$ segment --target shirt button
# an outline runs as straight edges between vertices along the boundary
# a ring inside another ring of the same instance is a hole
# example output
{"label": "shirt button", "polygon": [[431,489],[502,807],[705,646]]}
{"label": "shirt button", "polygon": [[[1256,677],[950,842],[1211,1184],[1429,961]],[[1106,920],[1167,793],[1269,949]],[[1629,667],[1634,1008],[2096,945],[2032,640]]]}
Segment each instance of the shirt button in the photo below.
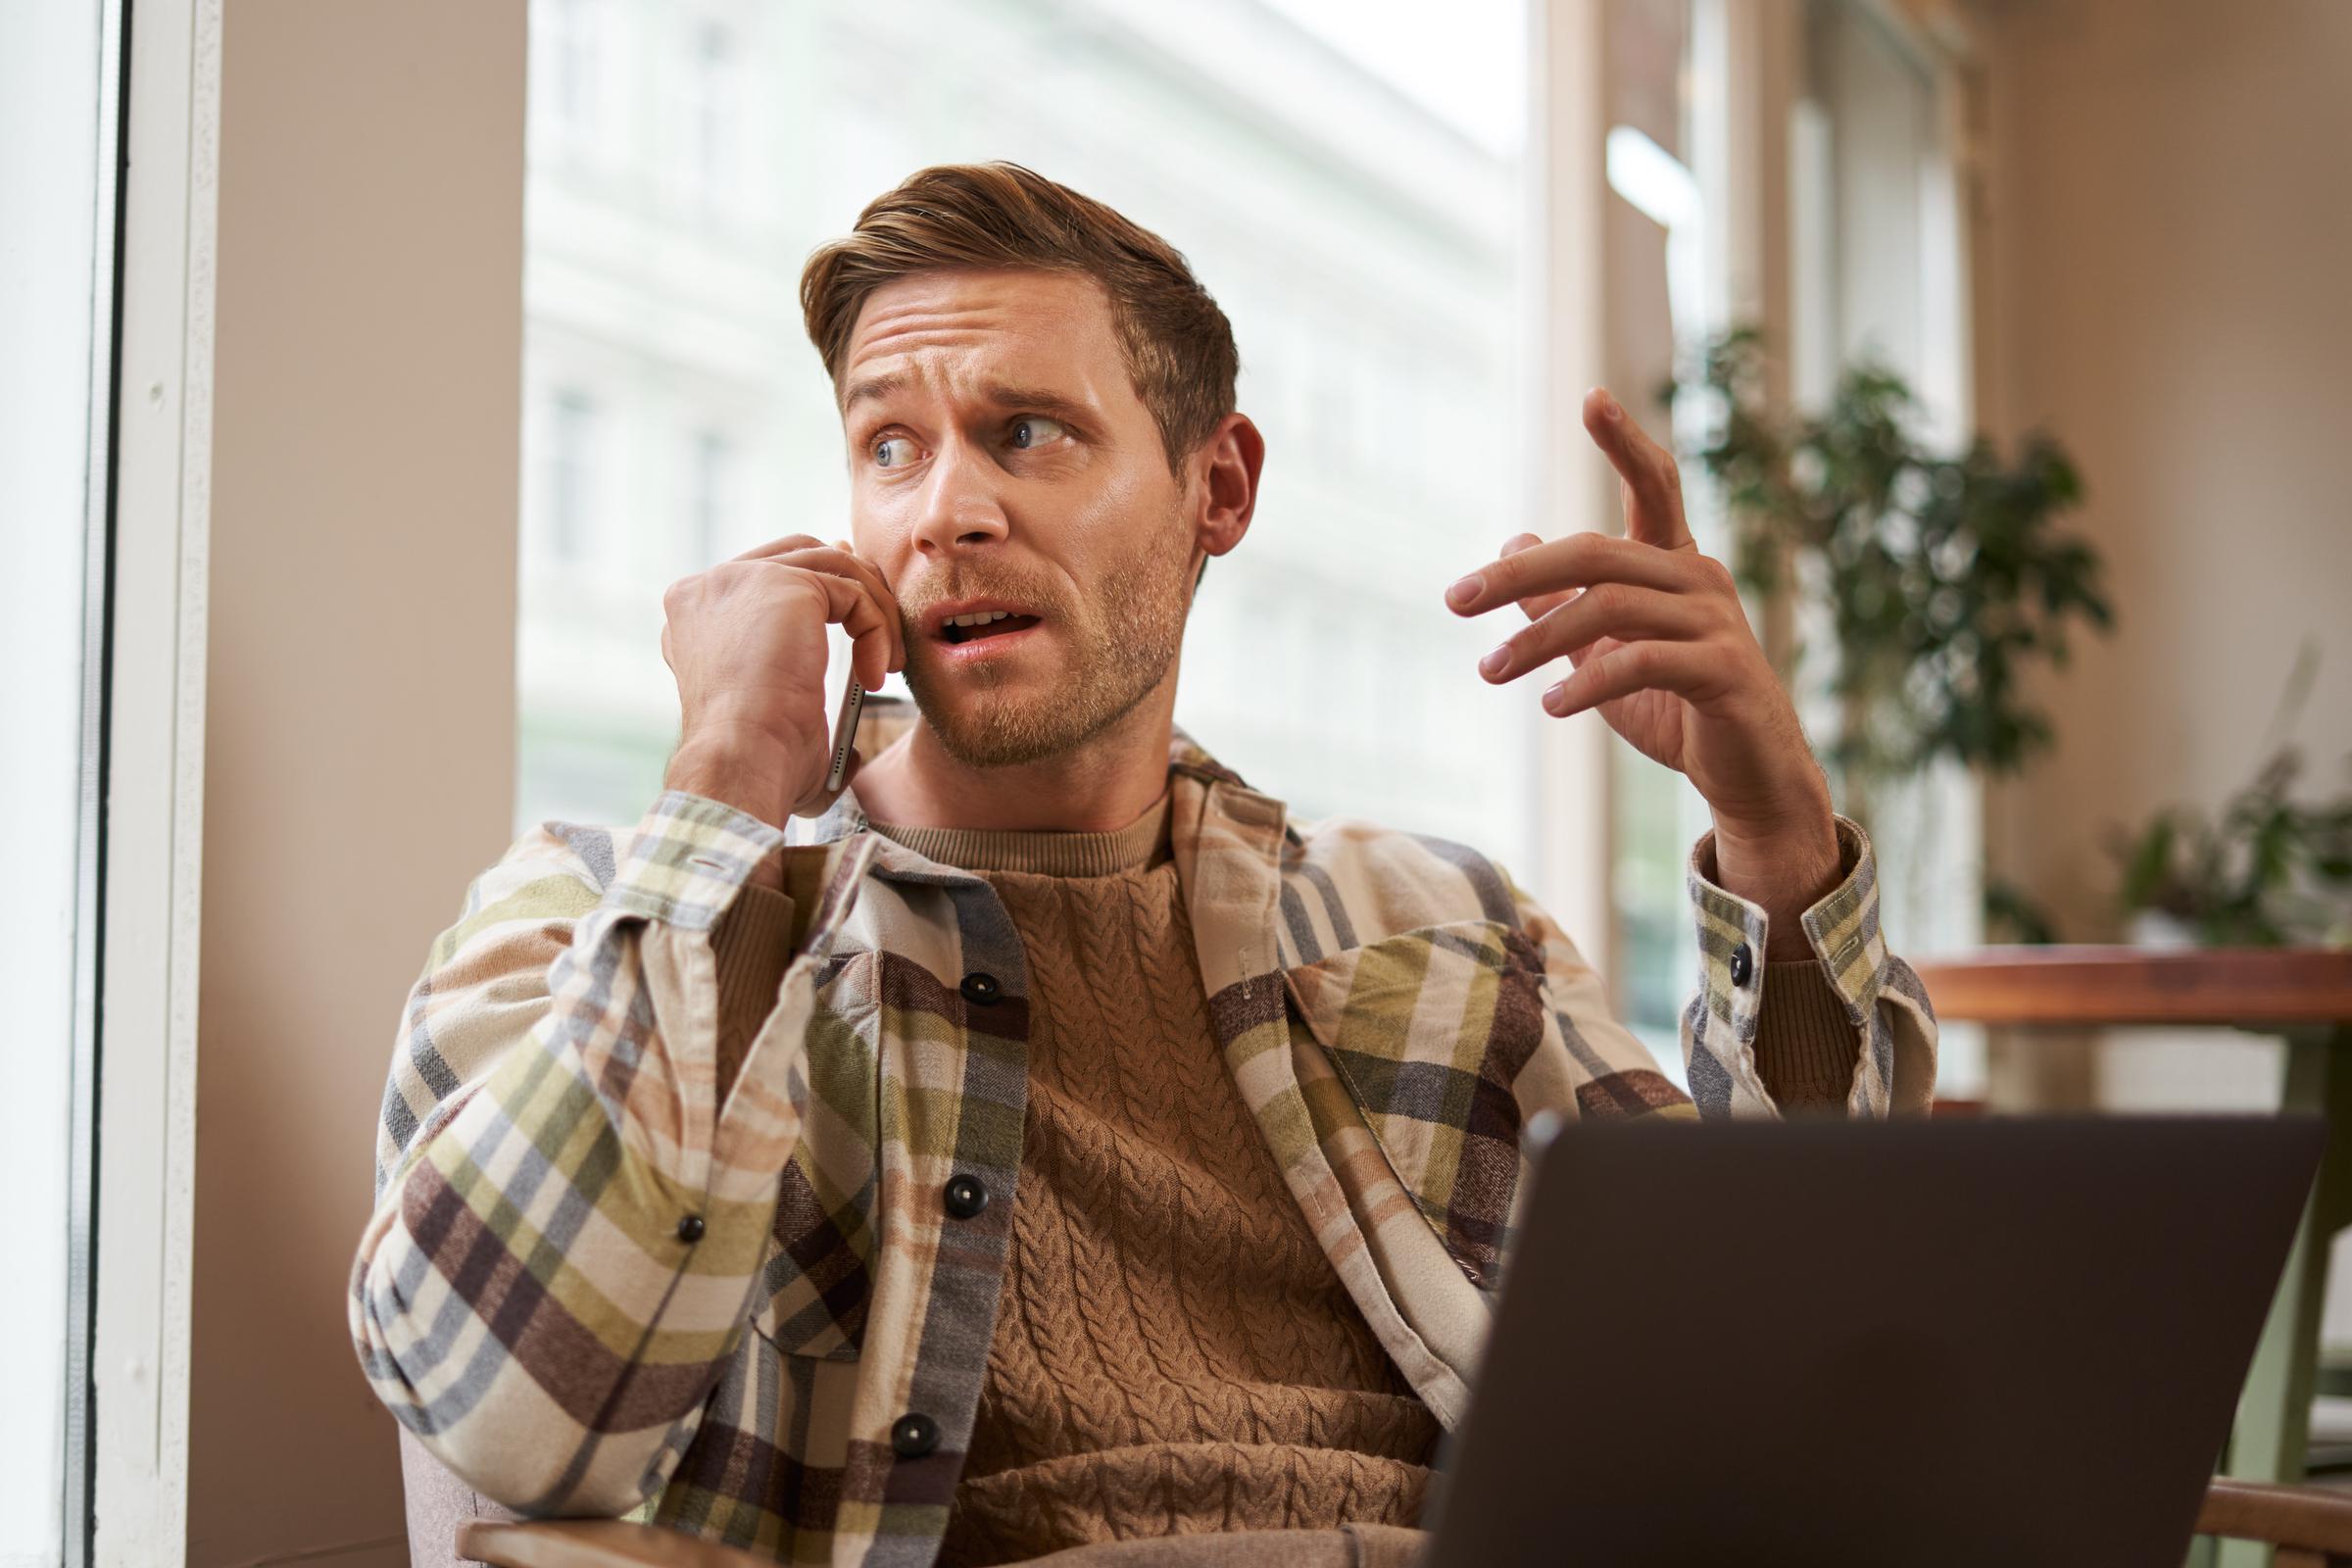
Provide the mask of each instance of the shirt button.
{"label": "shirt button", "polygon": [[1736,947],[1730,957],[1730,977],[1734,986],[1744,986],[1750,980],[1753,970],[1753,958],[1751,950],[1747,944],[1742,943]]}
{"label": "shirt button", "polygon": [[969,1002],[983,1005],[993,1005],[1001,1000],[1001,986],[997,978],[985,972],[975,971],[964,976],[959,985],[960,994]]}
{"label": "shirt button", "polygon": [[983,1182],[974,1175],[958,1173],[945,1184],[944,1199],[947,1211],[957,1220],[969,1220],[980,1214],[987,1205],[990,1196]]}
{"label": "shirt button", "polygon": [[937,1423],[930,1417],[919,1412],[909,1412],[897,1420],[891,1430],[891,1445],[895,1453],[902,1458],[917,1458],[928,1454],[936,1448],[941,1438]]}
{"label": "shirt button", "polygon": [[689,1214],[681,1218],[676,1224],[676,1235],[683,1242],[690,1244],[699,1242],[706,1233],[706,1223],[700,1215]]}

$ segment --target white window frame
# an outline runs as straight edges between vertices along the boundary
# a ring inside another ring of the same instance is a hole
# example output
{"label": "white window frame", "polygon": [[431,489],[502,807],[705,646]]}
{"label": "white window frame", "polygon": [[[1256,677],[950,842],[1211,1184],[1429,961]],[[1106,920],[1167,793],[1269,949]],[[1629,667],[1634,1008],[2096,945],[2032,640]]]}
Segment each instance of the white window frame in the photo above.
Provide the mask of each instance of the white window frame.
{"label": "white window frame", "polygon": [[175,1568],[186,1559],[186,1497],[197,1024],[217,202],[222,20],[220,0],[142,0],[129,31],[116,451],[116,544],[104,965],[96,1303],[92,1344],[94,1562],[102,1568]]}
{"label": "white window frame", "polygon": [[[1584,390],[1608,379],[1606,313],[1614,282],[1606,234],[1605,144],[1608,127],[1609,0],[1529,0],[1530,121],[1526,142],[1528,266],[1522,268],[1533,355],[1525,368],[1534,457],[1529,468],[1528,527],[1545,537],[1592,528],[1613,515],[1618,503],[1614,472],[1582,427]],[[1542,802],[1535,884],[1553,916],[1596,972],[1613,977],[1615,916],[1612,893],[1613,833],[1609,759],[1611,733],[1596,712],[1540,725],[1534,784]]]}

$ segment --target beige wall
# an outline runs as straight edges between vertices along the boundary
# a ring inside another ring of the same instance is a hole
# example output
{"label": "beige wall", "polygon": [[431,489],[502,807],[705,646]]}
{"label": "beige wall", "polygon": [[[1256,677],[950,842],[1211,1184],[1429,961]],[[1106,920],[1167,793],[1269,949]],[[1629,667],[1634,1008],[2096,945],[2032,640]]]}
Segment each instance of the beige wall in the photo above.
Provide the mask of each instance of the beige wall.
{"label": "beige wall", "polygon": [[191,1414],[190,1564],[332,1561],[338,1568],[404,1562],[394,1430],[358,1373],[343,1324],[345,1273],[370,1201],[370,1134],[403,996],[432,933],[453,919],[466,879],[507,843],[513,785],[514,541],[519,385],[524,8],[470,0],[228,0],[224,20]]}
{"label": "beige wall", "polygon": [[2073,940],[2112,935],[2113,862],[2097,848],[2105,829],[2178,798],[2211,805],[2246,778],[2301,640],[2317,638],[2325,662],[2302,727],[2318,786],[2344,788],[2352,726],[2352,7],[2341,0],[2034,0],[1981,8],[1990,99],[1982,376],[1989,428],[2006,435],[2038,424],[2057,432],[2081,462],[2091,495],[2079,523],[2104,550],[2121,623],[2114,639],[2082,648],[2075,669],[2050,687],[2060,750],[1990,804],[1997,865],[2046,900]]}

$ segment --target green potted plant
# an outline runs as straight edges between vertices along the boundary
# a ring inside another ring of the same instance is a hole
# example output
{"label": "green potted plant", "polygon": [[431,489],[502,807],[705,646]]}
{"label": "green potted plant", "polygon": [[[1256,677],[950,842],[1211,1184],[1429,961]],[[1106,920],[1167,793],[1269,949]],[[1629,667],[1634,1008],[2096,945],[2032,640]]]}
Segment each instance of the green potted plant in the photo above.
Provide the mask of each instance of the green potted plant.
{"label": "green potted plant", "polygon": [[[2053,738],[2048,717],[2022,695],[2023,676],[2037,662],[2066,663],[2070,626],[2082,621],[2104,633],[2114,622],[2096,549],[2059,524],[2083,496],[2078,470],[2056,441],[2036,435],[2010,461],[1981,438],[1956,454],[1935,450],[1919,435],[1926,422],[1918,401],[1901,377],[1869,362],[1847,368],[1820,412],[1790,414],[1769,408],[1762,395],[1763,337],[1746,326],[1712,340],[1661,393],[1671,403],[1697,400],[1702,433],[1693,454],[1721,490],[1732,529],[1731,566],[1745,589],[1768,595],[1788,584],[1828,609],[1834,646],[1827,663],[1838,722],[1823,747],[1841,808],[1867,823],[1872,787],[1948,760],[1984,776],[2016,772]],[[1987,912],[2034,936],[2048,926],[2015,889],[1988,888]]]}
{"label": "green potted plant", "polygon": [[2116,832],[2108,847],[2122,867],[2119,901],[2136,941],[2152,946],[2352,946],[2352,792],[2314,804],[2299,803],[2291,794],[2304,762],[2299,749],[2277,741],[2300,711],[2316,668],[2316,653],[2308,647],[2291,679],[2267,758],[2250,781],[2230,797],[2215,815],[2178,805],[2160,809],[2135,833]]}

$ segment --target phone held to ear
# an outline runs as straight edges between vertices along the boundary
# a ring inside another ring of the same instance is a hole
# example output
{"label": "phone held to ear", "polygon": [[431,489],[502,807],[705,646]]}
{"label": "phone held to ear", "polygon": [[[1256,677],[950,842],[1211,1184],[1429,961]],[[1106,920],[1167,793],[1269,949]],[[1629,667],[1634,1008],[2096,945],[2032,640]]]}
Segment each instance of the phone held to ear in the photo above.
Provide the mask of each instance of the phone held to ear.
{"label": "phone held to ear", "polygon": [[824,789],[829,795],[843,787],[864,694],[861,684],[853,674],[846,683],[836,716],[831,760]]}

